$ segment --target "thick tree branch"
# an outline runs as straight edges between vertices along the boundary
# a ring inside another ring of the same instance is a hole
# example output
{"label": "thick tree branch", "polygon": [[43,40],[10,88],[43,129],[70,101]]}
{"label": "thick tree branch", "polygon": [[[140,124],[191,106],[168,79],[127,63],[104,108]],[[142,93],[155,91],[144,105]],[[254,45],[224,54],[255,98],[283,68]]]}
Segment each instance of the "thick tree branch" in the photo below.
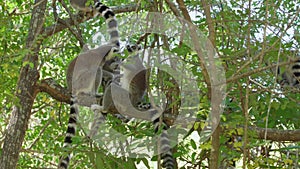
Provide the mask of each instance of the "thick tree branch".
{"label": "thick tree branch", "polygon": [[[71,102],[71,94],[69,90],[68,89],[61,86],[57,83],[51,78],[50,78],[42,80],[39,84],[36,85],[37,91],[38,92],[44,92],[48,94],[53,98],[58,101],[67,103],[68,104],[72,103]],[[79,104],[79,105],[89,107],[93,104],[100,104],[102,101],[102,95],[96,97],[92,97],[91,95],[86,94],[82,94],[78,96]]]}
{"label": "thick tree branch", "polygon": [[[249,132],[252,130],[257,138],[260,139],[264,140],[264,139],[268,140],[277,141],[286,141],[299,142],[300,140],[300,129],[296,130],[285,130],[273,129],[267,128],[269,129],[254,127],[249,127]],[[267,133],[266,137],[265,139],[265,135]]]}
{"label": "thick tree branch", "polygon": [[[212,147],[210,155],[210,164],[209,168],[214,169],[218,168],[219,154],[220,150],[220,140],[221,128],[219,123],[220,115],[216,110],[214,114],[213,117],[216,117],[214,118],[218,119],[218,123],[212,124],[215,126],[216,124],[216,128],[212,135],[211,139],[212,141]],[[201,1],[205,16],[207,25],[208,25],[209,35],[208,37],[214,48],[215,46],[215,30],[213,22],[210,11],[210,4],[206,3],[208,2],[204,0],[201,0]]]}
{"label": "thick tree branch", "polygon": [[58,101],[63,102],[70,104],[71,103],[70,101],[71,95],[68,89],[63,87],[58,84],[51,78],[47,79],[45,79],[41,81],[42,82],[37,85],[38,92],[43,92],[47,93],[51,96]]}
{"label": "thick tree branch", "polygon": [[170,0],[165,0],[168,5],[174,14],[175,16],[180,17],[180,13],[175,4]]}
{"label": "thick tree branch", "polygon": [[[248,126],[247,128],[249,135],[248,133],[248,138],[254,138],[262,140],[278,141],[282,141],[299,142],[300,140],[300,129],[294,130],[281,130],[283,129],[262,128],[254,126]],[[237,129],[239,130],[245,128],[245,126],[240,126],[236,128],[229,127],[229,128],[226,127],[221,124],[222,130],[222,132],[227,132],[223,130],[230,130]],[[265,139],[265,133],[267,133],[267,137]]]}

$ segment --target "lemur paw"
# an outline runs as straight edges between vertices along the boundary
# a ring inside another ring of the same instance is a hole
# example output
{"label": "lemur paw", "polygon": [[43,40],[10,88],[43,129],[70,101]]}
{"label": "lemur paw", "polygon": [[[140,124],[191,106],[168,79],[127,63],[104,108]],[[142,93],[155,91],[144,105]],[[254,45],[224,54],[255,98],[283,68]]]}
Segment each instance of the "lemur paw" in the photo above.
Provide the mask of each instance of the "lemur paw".
{"label": "lemur paw", "polygon": [[91,106],[91,110],[94,111],[102,111],[103,110],[103,106],[101,106],[97,104],[92,104]]}
{"label": "lemur paw", "polygon": [[119,80],[121,80],[119,79],[123,77],[123,74],[117,74],[119,75],[114,75],[113,80],[111,81],[115,82]]}

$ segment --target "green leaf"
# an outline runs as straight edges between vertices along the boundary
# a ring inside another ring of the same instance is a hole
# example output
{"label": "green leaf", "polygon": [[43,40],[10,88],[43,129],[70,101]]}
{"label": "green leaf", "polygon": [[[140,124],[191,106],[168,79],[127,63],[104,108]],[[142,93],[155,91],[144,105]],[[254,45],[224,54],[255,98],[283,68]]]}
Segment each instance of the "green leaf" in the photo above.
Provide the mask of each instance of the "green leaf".
{"label": "green leaf", "polygon": [[28,65],[29,65],[30,68],[34,68],[34,64],[32,62],[26,61],[25,62],[24,61],[22,66],[24,67]]}
{"label": "green leaf", "polygon": [[195,141],[192,139],[190,141],[192,148],[196,150],[197,148]]}
{"label": "green leaf", "polygon": [[145,158],[143,158],[141,159],[147,168],[150,169],[150,166],[148,160]]}

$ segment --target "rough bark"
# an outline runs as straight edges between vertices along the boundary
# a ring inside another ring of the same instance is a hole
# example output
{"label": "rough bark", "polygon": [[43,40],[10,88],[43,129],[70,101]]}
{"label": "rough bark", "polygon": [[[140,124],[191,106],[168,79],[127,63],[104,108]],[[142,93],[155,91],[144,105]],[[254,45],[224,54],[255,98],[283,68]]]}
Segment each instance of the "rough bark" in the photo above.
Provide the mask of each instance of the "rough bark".
{"label": "rough bark", "polygon": [[38,80],[39,76],[37,69],[38,61],[38,53],[40,49],[41,40],[38,40],[38,37],[42,31],[45,18],[45,13],[46,5],[47,1],[41,0],[36,0],[35,5],[33,9],[32,14],[30,25],[29,32],[26,43],[26,48],[30,49],[23,61],[23,65],[21,69],[20,76],[18,81],[15,95],[17,100],[12,112],[9,124],[6,131],[6,135],[3,146],[2,155],[0,159],[0,169],[15,169],[17,165],[19,154],[25,135],[27,129],[33,103],[36,95],[35,86]]}
{"label": "rough bark", "polygon": [[[268,140],[277,141],[286,141],[299,142],[300,140],[300,130],[283,130],[267,128],[249,127],[250,128],[247,130],[252,130],[252,133],[253,131],[256,138],[264,140],[264,139]],[[266,137],[265,139],[265,135],[266,133]]]}
{"label": "rough bark", "polygon": [[[43,92],[47,93],[53,98],[58,101],[63,102],[69,104],[71,103],[71,96],[70,91],[66,88],[63,87],[58,84],[57,84],[55,80],[51,78],[49,78],[41,81],[37,86],[38,92]],[[90,106],[92,104],[91,102]]]}

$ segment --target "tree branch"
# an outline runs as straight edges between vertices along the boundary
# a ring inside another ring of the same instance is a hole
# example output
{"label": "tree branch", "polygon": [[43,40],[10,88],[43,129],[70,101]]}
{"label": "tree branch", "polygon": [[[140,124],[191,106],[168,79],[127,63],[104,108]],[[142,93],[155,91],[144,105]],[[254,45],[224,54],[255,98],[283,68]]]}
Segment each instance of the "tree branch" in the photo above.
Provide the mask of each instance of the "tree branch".
{"label": "tree branch", "polygon": [[[296,130],[285,130],[273,129],[267,128],[269,129],[263,128],[253,127],[249,127],[249,132],[252,130],[254,133],[256,138],[264,140],[281,141],[286,141],[299,142],[300,140],[300,129]],[[266,138],[265,137],[265,133],[267,133]]]}
{"label": "tree branch", "polygon": [[[46,28],[43,33],[43,38],[46,38],[55,34],[71,26],[74,26],[76,22],[76,24],[78,24],[82,23],[88,20],[93,18],[91,14],[92,13],[83,13],[79,12],[79,13],[75,15],[71,18],[64,19],[63,22],[64,23],[56,23],[53,25]],[[117,7],[112,7],[112,9],[115,13],[115,14],[127,12],[132,12],[136,11],[137,7],[139,9],[136,5],[125,5],[127,6]]]}
{"label": "tree branch", "polygon": [[[190,32],[190,36],[196,52],[197,52],[199,60],[199,64],[202,70],[202,73],[204,77],[206,83],[208,87],[208,96],[210,99],[211,95],[211,83],[207,69],[204,63],[205,63],[204,56],[203,52],[201,48],[199,48],[200,44],[196,30],[196,26],[193,24],[190,16],[183,1],[181,0],[177,0],[177,2],[180,7],[181,11],[188,26]],[[174,14],[176,17],[180,17],[180,13],[178,9],[176,7],[174,3],[168,0],[166,0],[166,2],[169,6],[171,10]]]}
{"label": "tree branch", "polygon": [[68,89],[61,86],[55,82],[52,78],[48,78],[41,81],[41,83],[37,84],[37,92],[43,92],[47,93],[51,96],[58,101],[63,102],[70,104],[71,103],[70,101],[71,95]]}
{"label": "tree branch", "polygon": [[[70,104],[71,102],[71,93],[68,89],[61,86],[57,83],[51,78],[50,78],[42,80],[39,84],[36,85],[37,91],[38,92],[44,92],[48,94],[53,98],[58,101],[68,103],[66,104]],[[100,95],[96,97],[92,97],[91,95],[87,94],[81,94],[76,97],[78,97],[79,105],[89,107],[93,104],[95,104],[102,105],[99,103],[102,103],[102,95]]]}
{"label": "tree branch", "polygon": [[214,47],[215,45],[215,29],[214,22],[211,16],[210,7],[210,6],[207,2],[206,0],[201,0],[201,1],[203,8],[206,20],[206,22],[208,26],[209,33],[209,37],[208,37],[210,41],[213,45]]}
{"label": "tree branch", "polygon": [[[255,138],[261,139],[265,139],[264,135],[267,129],[267,140],[276,141],[293,141],[295,142],[300,141],[300,129],[298,130],[292,130],[268,129],[251,126],[249,126],[247,130],[251,131]],[[56,83],[53,79],[44,79],[37,86],[39,92],[43,92],[47,93],[55,99],[59,101],[64,102],[69,104],[70,102],[70,98],[71,96],[69,91],[65,88]],[[102,99],[102,96],[99,96],[95,102],[95,98],[87,95],[81,95],[79,100],[87,100],[84,102],[80,102],[80,105],[88,107],[92,104],[97,104],[101,103]],[[175,120],[177,116],[172,115],[171,113],[167,112],[168,113],[164,116],[165,120],[169,121],[173,121]],[[118,114],[117,110],[113,110],[116,112],[112,113],[113,114]],[[182,122],[186,124],[186,121]],[[223,130],[227,130],[225,129],[223,128]]]}
{"label": "tree branch", "polygon": [[79,42],[81,47],[81,49],[84,45],[85,44],[82,36],[81,33],[78,23],[76,23],[75,19],[74,21],[73,15],[68,8],[64,1],[59,1],[70,16],[72,20],[73,20],[75,24],[76,30],[72,28],[69,24],[60,18],[59,17],[57,13],[57,8],[56,10],[57,3],[56,5],[56,0],[53,0],[52,6],[53,10],[53,14],[54,18],[55,21],[60,23],[66,25],[70,31],[75,37]]}

